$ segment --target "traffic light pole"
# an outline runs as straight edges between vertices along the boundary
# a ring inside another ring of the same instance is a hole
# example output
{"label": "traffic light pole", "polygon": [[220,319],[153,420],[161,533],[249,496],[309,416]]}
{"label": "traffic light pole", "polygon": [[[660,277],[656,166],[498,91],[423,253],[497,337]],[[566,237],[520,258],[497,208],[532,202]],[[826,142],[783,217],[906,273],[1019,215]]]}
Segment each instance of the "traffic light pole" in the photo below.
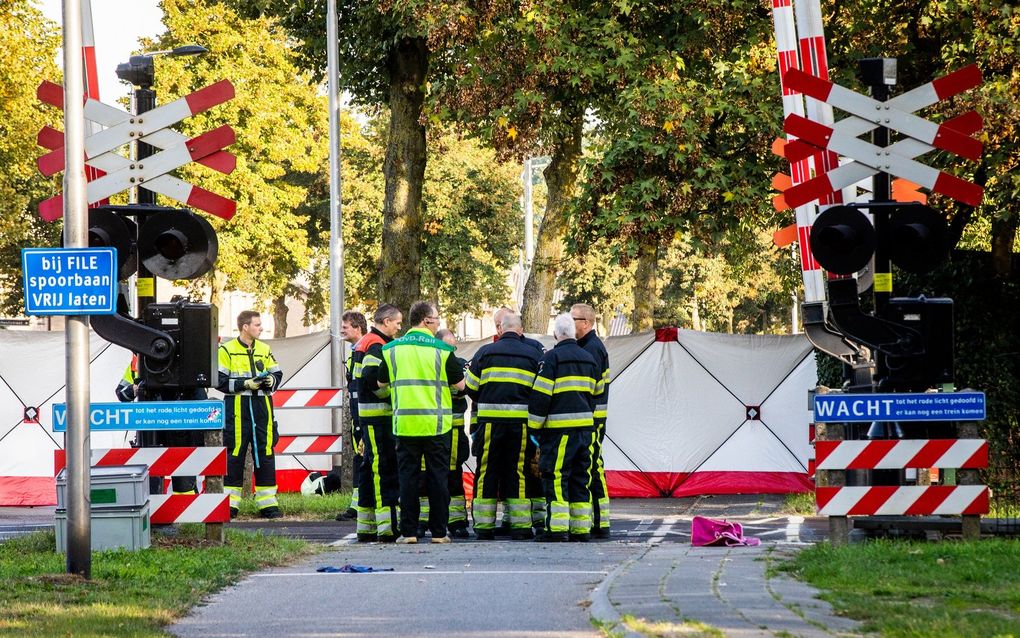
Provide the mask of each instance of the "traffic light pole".
{"label": "traffic light pole", "polygon": [[[137,313],[139,318],[143,317],[145,308],[156,300],[156,280],[153,274],[146,268],[141,259],[138,260],[136,285],[137,295]],[[155,108],[156,104],[155,90],[148,86],[135,89],[135,115],[141,115]],[[155,193],[140,186],[137,191],[137,203],[142,206],[153,206],[156,202]],[[153,146],[137,141],[136,160],[140,163],[154,154]],[[145,221],[145,215],[142,211],[136,217],[139,232]]]}
{"label": "traffic light pole", "polygon": [[[861,78],[870,88],[873,99],[882,102],[888,101],[890,94],[890,87],[896,83],[896,58],[865,58],[859,61]],[[891,261],[885,242],[877,241],[874,255],[874,315],[883,318],[892,292],[892,282]],[[881,171],[874,176],[872,190],[874,203],[892,201],[891,177],[889,173]],[[884,238],[889,231],[889,207],[875,205],[872,209],[875,237]],[[880,125],[872,132],[872,143],[876,146],[882,148],[889,146],[889,128]],[[879,379],[885,378],[887,370],[885,356],[880,352],[874,352],[875,376]]]}

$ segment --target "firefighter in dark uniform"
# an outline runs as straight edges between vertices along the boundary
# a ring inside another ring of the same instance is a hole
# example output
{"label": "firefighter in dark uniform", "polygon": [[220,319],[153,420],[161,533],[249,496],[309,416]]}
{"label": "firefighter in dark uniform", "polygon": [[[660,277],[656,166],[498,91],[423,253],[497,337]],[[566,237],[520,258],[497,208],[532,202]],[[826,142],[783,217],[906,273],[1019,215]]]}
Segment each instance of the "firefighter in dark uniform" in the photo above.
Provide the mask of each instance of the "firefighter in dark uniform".
{"label": "firefighter in dark uniform", "polygon": [[503,497],[510,515],[511,539],[520,540],[532,539],[532,508],[526,489],[526,479],[529,469],[527,461],[528,405],[541,354],[535,347],[524,342],[521,318],[513,313],[504,313],[501,318],[500,337],[495,343],[484,346],[474,356],[467,375],[468,394],[475,403],[475,429],[473,441],[474,452],[477,462],[472,510],[476,537],[480,540],[493,540],[495,532],[497,500]]}
{"label": "firefighter in dark uniform", "polygon": [[576,344],[574,322],[569,314],[561,314],[555,319],[554,330],[557,345],[543,356],[532,390],[529,406],[529,427],[539,431],[540,451],[540,464],[547,503],[546,530],[535,539],[543,542],[584,541],[589,540],[591,527],[590,478],[590,452],[594,435],[594,398],[600,387],[596,380],[597,366],[592,356]]}
{"label": "firefighter in dark uniform", "polygon": [[398,530],[397,511],[399,488],[395,443],[392,427],[392,411],[389,388],[380,388],[378,384],[378,368],[382,360],[382,348],[400,332],[403,314],[393,305],[383,304],[374,312],[372,329],[356,346],[355,380],[359,391],[358,413],[364,447],[360,478],[357,523],[357,539],[361,542],[394,542]]}
{"label": "firefighter in dark uniform", "polygon": [[605,539],[610,537],[610,516],[609,501],[602,454],[602,448],[606,432],[606,426],[610,379],[610,370],[609,357],[606,347],[595,331],[596,312],[589,304],[574,304],[571,309],[571,315],[574,321],[577,333],[577,344],[593,356],[598,367],[598,375],[595,379],[602,382],[602,390],[595,398],[596,403],[594,413],[595,435],[591,452],[591,481],[590,486],[592,505],[592,537]]}
{"label": "firefighter in dark uniform", "polygon": [[[534,436],[529,435],[527,440],[525,461],[528,468],[525,478],[525,489],[526,495],[531,505],[532,526],[536,534],[544,530],[545,516],[545,499],[540,474],[537,470],[538,443]],[[501,524],[495,527],[495,536],[512,536],[512,527],[510,519],[510,511],[504,496],[500,494],[499,501],[503,508]],[[493,319],[496,329],[496,333],[493,337],[493,343],[497,342],[502,335],[502,319],[508,315],[517,314],[507,306],[502,306],[493,313]],[[545,352],[545,347],[541,342],[522,334],[522,341],[536,349],[539,359]],[[477,424],[471,423],[469,428],[473,437]]]}
{"label": "firefighter in dark uniform", "polygon": [[244,472],[244,459],[248,446],[252,446],[255,498],[260,515],[265,518],[277,518],[281,516],[277,495],[274,448],[279,436],[274,417],[271,395],[282,381],[282,373],[268,345],[258,339],[263,329],[259,313],[248,310],[241,312],[237,319],[240,336],[221,344],[218,351],[219,379],[217,388],[224,393],[224,444],[227,450],[227,474],[224,479],[224,491],[229,494],[231,517],[236,515],[241,501]]}
{"label": "firefighter in dark uniform", "polygon": [[[360,445],[362,441],[362,431],[358,415],[358,389],[355,371],[363,355],[356,352],[357,343],[364,337],[368,330],[366,318],[361,312],[349,311],[341,316],[341,337],[351,345],[345,366],[347,387],[352,424],[351,439],[353,447],[352,464],[352,479],[353,489],[350,507],[336,516],[336,520],[356,520],[359,495],[360,474],[363,458],[360,452]],[[341,482],[339,474],[335,470],[324,477],[323,493],[332,493],[340,490]]]}
{"label": "firefighter in dark uniform", "polygon": [[[208,398],[205,388],[186,388],[182,389],[164,388],[153,390],[147,389],[139,374],[139,356],[135,354],[115,390],[115,394],[121,402],[150,401],[203,400]],[[151,445],[162,446],[198,447],[204,446],[204,436],[202,431],[176,430],[177,431],[138,432],[137,446],[146,447]],[[171,480],[172,494],[197,494],[197,477],[187,476],[173,476]],[[150,493],[163,493],[163,477],[150,477]]]}

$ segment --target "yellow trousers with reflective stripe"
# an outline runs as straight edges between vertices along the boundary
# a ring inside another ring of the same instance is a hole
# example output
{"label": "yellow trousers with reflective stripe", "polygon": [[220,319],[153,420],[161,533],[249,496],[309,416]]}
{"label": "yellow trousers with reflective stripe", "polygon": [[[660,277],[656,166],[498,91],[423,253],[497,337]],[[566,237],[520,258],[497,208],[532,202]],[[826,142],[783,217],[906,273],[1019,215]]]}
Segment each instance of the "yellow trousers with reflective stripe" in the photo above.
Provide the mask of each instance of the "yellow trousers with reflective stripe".
{"label": "yellow trousers with reflective stripe", "polygon": [[592,522],[589,485],[591,480],[590,471],[591,464],[590,451],[595,434],[593,427],[579,428],[566,428],[544,429],[540,431],[540,463],[547,506],[546,519],[546,531],[554,533],[586,534],[590,532]]}
{"label": "yellow trousers with reflective stripe", "polygon": [[602,452],[606,429],[606,418],[595,417],[595,431],[590,452],[591,458],[591,481],[589,487],[591,494],[592,516],[592,527],[608,530],[610,526],[610,506],[606,481]]}

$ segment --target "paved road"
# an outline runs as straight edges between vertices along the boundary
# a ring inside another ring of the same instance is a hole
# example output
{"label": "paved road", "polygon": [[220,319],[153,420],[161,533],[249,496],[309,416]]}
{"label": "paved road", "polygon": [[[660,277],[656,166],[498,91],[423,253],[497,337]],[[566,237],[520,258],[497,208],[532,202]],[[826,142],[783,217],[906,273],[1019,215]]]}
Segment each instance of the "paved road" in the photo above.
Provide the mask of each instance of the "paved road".
{"label": "paved road", "polygon": [[[613,501],[613,539],[606,542],[547,544],[501,540],[493,542],[459,541],[449,545],[402,546],[355,543],[353,522],[241,521],[232,526],[300,537],[327,545],[326,551],[292,567],[254,574],[211,597],[168,630],[178,636],[340,636],[511,637],[597,637],[600,625],[626,637],[698,635],[703,623],[736,638],[856,636],[854,623],[838,617],[805,584],[771,573],[768,566],[791,552],[825,538],[827,520],[780,514],[783,497],[766,495]],[[690,521],[695,514],[741,521],[747,534],[762,539],[761,548],[691,548]],[[28,511],[0,510],[0,541],[6,527],[14,534],[52,524],[52,507]],[[319,566],[365,565],[394,570],[370,574],[318,573]]]}
{"label": "paved road", "polygon": [[[619,543],[581,544],[549,544],[496,542],[484,544],[466,542],[440,546],[344,545],[294,567],[257,574],[226,590],[169,629],[180,637],[257,636],[338,636],[351,637],[408,636],[431,637],[582,637],[597,636],[587,611],[591,592],[616,566],[640,552],[640,546]],[[317,567],[349,564],[395,569],[377,574],[324,574],[315,572]]]}
{"label": "paved road", "polygon": [[[785,544],[802,544],[818,542],[827,536],[827,522],[824,518],[780,515],[776,513],[782,508],[784,497],[779,495],[697,497],[678,499],[618,499],[613,501],[613,541],[625,543],[690,543],[690,520],[696,514],[716,518],[739,517],[747,535]],[[299,537],[312,541],[337,545],[354,543],[355,531],[354,522],[319,522],[246,520],[231,524],[238,528]]]}
{"label": "paved road", "polygon": [[[768,572],[769,562],[825,537],[826,521],[778,514],[783,498],[775,496],[732,496],[677,499],[613,501],[613,541],[582,544],[542,544],[504,540],[495,542],[459,541],[451,545],[398,546],[356,543],[350,523],[246,522],[235,525],[300,536],[330,545],[330,550],[294,567],[257,574],[222,592],[170,629],[176,636],[414,636],[493,637],[600,636],[597,624],[627,636],[696,634],[699,621],[734,637],[801,636],[808,638],[853,634],[854,623],[835,617],[808,586]],[[741,521],[747,533],[763,540],[761,548],[690,548],[690,519],[696,514]],[[391,568],[395,571],[370,574],[317,573],[316,568],[346,564]]]}

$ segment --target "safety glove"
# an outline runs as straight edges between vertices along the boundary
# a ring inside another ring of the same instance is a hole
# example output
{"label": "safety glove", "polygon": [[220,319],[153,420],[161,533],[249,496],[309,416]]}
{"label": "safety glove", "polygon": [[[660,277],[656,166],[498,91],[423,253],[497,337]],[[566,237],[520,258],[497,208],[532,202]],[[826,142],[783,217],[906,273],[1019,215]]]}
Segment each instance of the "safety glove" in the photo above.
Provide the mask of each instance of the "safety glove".
{"label": "safety glove", "polygon": [[255,391],[261,387],[261,380],[253,378],[250,378],[245,380],[243,384],[246,389],[251,391]]}

